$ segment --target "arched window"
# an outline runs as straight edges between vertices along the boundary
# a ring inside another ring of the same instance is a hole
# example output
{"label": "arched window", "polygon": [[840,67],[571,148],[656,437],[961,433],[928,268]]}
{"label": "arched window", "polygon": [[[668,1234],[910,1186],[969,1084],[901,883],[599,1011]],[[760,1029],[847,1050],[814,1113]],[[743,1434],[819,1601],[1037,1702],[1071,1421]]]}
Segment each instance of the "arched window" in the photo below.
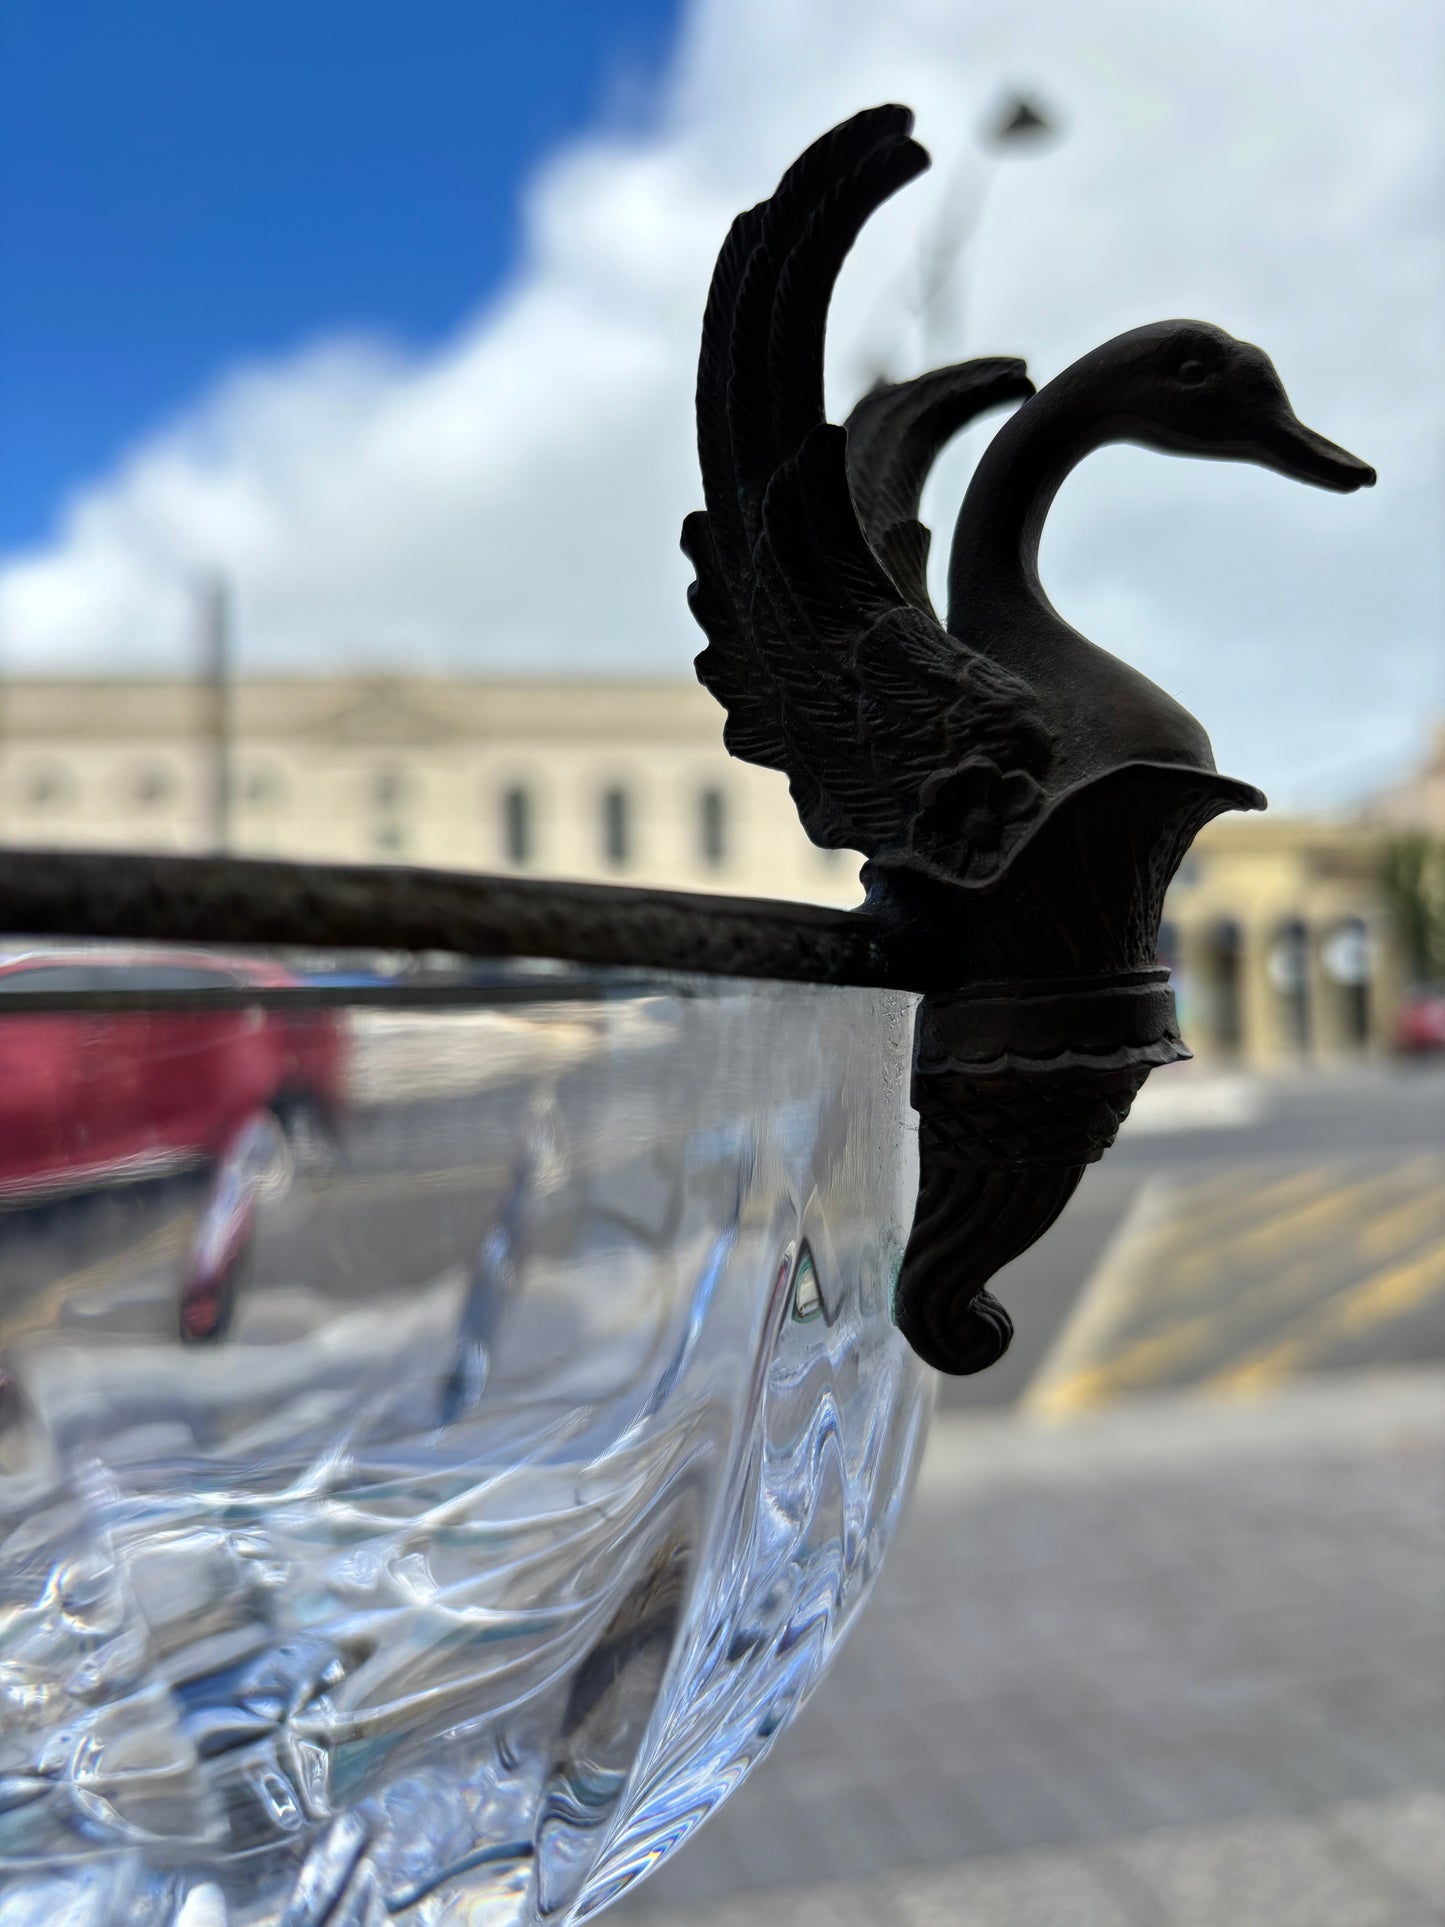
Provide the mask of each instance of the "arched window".
{"label": "arched window", "polygon": [[507,862],[520,867],[531,863],[534,852],[534,806],[531,792],[523,785],[513,785],[504,792],[502,800],[503,845]]}
{"label": "arched window", "polygon": [[1320,947],[1320,959],[1327,992],[1333,999],[1336,1026],[1343,1042],[1353,1048],[1369,1044],[1372,1026],[1371,987],[1374,965],[1373,944],[1368,926],[1361,916],[1348,916],[1327,933]]}
{"label": "arched window", "polygon": [[1308,1049],[1311,1042],[1312,1022],[1310,972],[1311,933],[1303,921],[1295,917],[1283,923],[1272,938],[1266,959],[1269,978],[1281,1001],[1285,1033],[1291,1044],[1301,1051]]}
{"label": "arched window", "polygon": [[604,792],[601,801],[601,823],[603,858],[609,866],[617,868],[626,866],[632,860],[632,803],[629,792],[615,785]]}
{"label": "arched window", "polygon": [[715,786],[702,790],[699,799],[699,842],[702,861],[709,867],[719,868],[728,860],[728,841],[727,800],[724,792]]}
{"label": "arched window", "polygon": [[1204,1020],[1215,1048],[1223,1054],[1237,1054],[1244,1044],[1243,973],[1244,934],[1240,923],[1227,917],[1214,920],[1202,935],[1199,951],[1201,978],[1199,992]]}

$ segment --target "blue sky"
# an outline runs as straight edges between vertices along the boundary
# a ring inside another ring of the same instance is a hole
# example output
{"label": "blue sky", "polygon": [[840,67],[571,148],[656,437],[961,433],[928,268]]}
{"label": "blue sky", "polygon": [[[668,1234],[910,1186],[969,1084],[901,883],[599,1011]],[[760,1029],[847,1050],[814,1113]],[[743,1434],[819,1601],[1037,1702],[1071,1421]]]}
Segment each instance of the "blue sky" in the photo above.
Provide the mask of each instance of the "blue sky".
{"label": "blue sky", "polygon": [[[1303,419],[1377,466],[1369,496],[1326,497],[1258,469],[1110,447],[1080,466],[1051,512],[1041,560],[1050,597],[1069,622],[1177,694],[1209,728],[1219,762],[1294,808],[1348,800],[1414,757],[1444,700],[1445,238],[1438,212],[1445,15],[1434,0],[1383,0],[1322,15],[1315,0],[1214,0],[1204,9],[1115,0],[756,0],[419,0],[0,0],[0,666],[6,674],[179,671],[195,662],[195,579],[220,569],[232,583],[242,673],[366,666],[422,673],[686,676],[696,647],[677,529],[699,497],[692,411],[698,332],[712,260],[729,223],[823,127],[880,98],[909,102],[937,165],[872,222],[842,280],[830,323],[829,385],[836,417],[880,366],[913,373],[926,344],[908,317],[948,194],[979,214],[928,355],[1021,354],[1041,381],[1122,329],[1181,313],[1214,321],[1270,353]],[[1055,106],[1064,135],[1028,159],[986,153],[978,133],[1016,87]],[[941,574],[953,516],[991,421],[946,453],[924,501]]]}
{"label": "blue sky", "polygon": [[543,155],[590,125],[637,125],[672,50],[677,0],[430,0],[409,9],[387,0],[4,0],[0,26],[0,550],[32,544],[51,532],[67,493],[109,466],[139,433],[179,410],[224,365],[278,354],[321,332],[356,331],[422,348],[455,328],[504,278],[518,250],[520,189]]}

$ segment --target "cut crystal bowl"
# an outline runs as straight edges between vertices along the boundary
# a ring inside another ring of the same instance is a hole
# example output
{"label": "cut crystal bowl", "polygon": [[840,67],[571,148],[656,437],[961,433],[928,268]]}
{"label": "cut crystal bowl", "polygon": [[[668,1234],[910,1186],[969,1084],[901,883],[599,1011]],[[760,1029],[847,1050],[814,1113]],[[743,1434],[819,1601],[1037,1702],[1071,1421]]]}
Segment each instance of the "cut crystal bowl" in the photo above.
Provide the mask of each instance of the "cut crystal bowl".
{"label": "cut crystal bowl", "polygon": [[594,1914],[682,1842],[762,1755],[809,1691],[868,1592],[903,1506],[927,1423],[930,1381],[889,1322],[916,1167],[906,1098],[912,999],[902,993],[441,959],[269,958],[92,946],[10,958],[0,981],[0,1927],[321,1927],[568,1922]]}

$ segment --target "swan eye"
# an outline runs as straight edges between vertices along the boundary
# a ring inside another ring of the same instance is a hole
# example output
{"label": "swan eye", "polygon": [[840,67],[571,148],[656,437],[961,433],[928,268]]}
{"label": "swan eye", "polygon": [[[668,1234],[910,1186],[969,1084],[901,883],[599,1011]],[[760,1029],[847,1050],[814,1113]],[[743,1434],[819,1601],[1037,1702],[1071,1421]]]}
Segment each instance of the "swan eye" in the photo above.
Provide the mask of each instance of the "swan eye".
{"label": "swan eye", "polygon": [[1204,363],[1198,359],[1190,358],[1182,362],[1177,371],[1177,377],[1183,384],[1192,386],[1201,384],[1206,379],[1207,371]]}

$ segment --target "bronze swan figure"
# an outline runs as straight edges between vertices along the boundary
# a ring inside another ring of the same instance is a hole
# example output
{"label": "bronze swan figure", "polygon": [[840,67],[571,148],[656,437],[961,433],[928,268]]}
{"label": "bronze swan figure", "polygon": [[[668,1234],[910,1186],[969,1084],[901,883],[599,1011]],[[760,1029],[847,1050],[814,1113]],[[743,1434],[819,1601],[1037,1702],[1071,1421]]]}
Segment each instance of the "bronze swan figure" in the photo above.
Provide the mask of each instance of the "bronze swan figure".
{"label": "bronze swan figure", "polygon": [[[1089,1164],[1109,1147],[1149,1069],[1186,1056],[1156,946],[1165,889],[1195,833],[1222,810],[1263,808],[1257,789],[1218,773],[1204,728],[1146,677],[1075,632],[1050,606],[1036,571],[1040,530],[1061,480],[1091,449],[1122,439],[1167,452],[1258,463],[1341,493],[1373,483],[1371,469],[1298,422],[1267,356],[1204,322],[1173,321],[1138,329],[1094,349],[1035,394],[1018,360],[975,361],[874,390],[839,428],[824,418],[823,341],[833,282],[866,218],[929,163],[902,106],[865,111],[822,136],[791,166],[770,198],[736,218],[720,252],[705,311],[697,387],[698,447],[706,507],[685,519],[682,544],[697,571],[689,603],[707,638],[696,673],[726,710],[725,743],[733,755],[782,771],[812,840],[865,853],[866,902],[901,968],[920,989],[912,1096],[920,1121],[920,1195],[895,1288],[894,1318],[916,1351],[945,1372],[976,1372],[1003,1354],[1013,1327],[985,1284],[1052,1224]],[[1021,401],[985,451],[959,513],[950,559],[948,623],[938,622],[926,587],[927,534],[916,518],[923,480],[941,444],[980,411]]]}

